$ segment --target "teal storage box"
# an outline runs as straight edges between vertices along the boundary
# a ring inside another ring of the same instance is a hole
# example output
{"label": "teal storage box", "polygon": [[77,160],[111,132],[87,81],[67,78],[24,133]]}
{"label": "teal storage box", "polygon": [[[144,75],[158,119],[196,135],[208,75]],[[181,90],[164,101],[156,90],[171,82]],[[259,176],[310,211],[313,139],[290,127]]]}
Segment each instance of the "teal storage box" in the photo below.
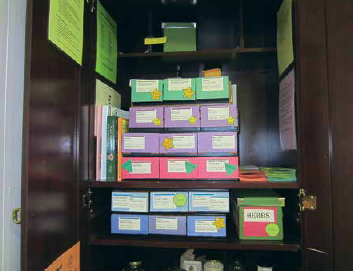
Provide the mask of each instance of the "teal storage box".
{"label": "teal storage box", "polygon": [[191,22],[189,23],[162,23],[162,27],[164,34],[167,38],[167,40],[164,44],[164,52],[168,52],[191,51],[196,51],[196,23]]}
{"label": "teal storage box", "polygon": [[196,98],[197,100],[214,99],[229,99],[229,80],[228,76],[224,76],[220,77],[213,77],[197,78],[196,81]]}
{"label": "teal storage box", "polygon": [[163,100],[163,80],[147,80],[133,79],[130,81],[131,89],[131,96],[132,102],[162,102]]}
{"label": "teal storage box", "polygon": [[163,99],[167,101],[176,101],[191,100],[195,100],[196,98],[196,80],[191,78],[172,78],[170,79],[165,79],[164,82]]}

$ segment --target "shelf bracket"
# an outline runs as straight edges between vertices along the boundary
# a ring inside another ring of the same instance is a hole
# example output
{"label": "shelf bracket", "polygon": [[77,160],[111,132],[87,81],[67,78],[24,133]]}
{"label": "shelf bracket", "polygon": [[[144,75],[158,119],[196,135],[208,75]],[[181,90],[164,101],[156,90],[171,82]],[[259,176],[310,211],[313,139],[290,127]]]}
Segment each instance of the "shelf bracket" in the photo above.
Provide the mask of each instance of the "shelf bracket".
{"label": "shelf bracket", "polygon": [[299,192],[298,197],[299,195],[299,208],[301,212],[302,212],[306,210],[315,211],[317,207],[317,201],[316,196],[311,195],[307,195],[305,190],[304,189],[300,189]]}
{"label": "shelf bracket", "polygon": [[83,208],[88,209],[91,213],[92,209],[92,203],[93,203],[92,199],[92,195],[93,193],[91,189],[89,187],[87,191],[87,192],[82,195],[82,204]]}

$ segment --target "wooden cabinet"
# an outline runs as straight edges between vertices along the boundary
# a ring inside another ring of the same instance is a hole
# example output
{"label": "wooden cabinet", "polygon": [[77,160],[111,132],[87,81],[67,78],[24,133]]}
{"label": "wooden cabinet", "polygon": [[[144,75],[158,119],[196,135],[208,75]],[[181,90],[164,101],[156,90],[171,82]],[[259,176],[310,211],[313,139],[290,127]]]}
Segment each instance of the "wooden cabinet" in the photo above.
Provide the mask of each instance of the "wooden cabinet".
{"label": "wooden cabinet", "polygon": [[[49,0],[28,0],[24,114],[22,204],[22,271],[43,270],[62,253],[79,240],[82,245],[82,270],[116,270],[130,260],[141,259],[151,262],[155,269],[159,270],[158,262],[177,261],[184,248],[195,248],[221,259],[230,259],[238,253],[246,253],[251,260],[267,252],[280,261],[284,270],[349,270],[353,260],[350,251],[352,231],[350,210],[352,194],[350,155],[353,149],[350,139],[351,132],[352,96],[350,86],[353,40],[350,36],[352,3],[344,0],[297,0],[293,3],[295,32],[298,151],[285,153],[280,150],[278,128],[278,92],[279,82],[276,53],[276,14],[281,0],[198,1],[196,6],[164,6],[158,0],[100,1],[118,22],[118,79],[116,85],[109,84],[122,94],[124,110],[130,106],[129,78],[168,78],[181,73],[186,77],[197,77],[204,68],[222,67],[222,71],[238,84],[238,104],[240,112],[240,164],[256,164],[262,166],[296,166],[298,171],[298,183],[260,184],[244,184],[232,181],[154,181],[98,182],[94,180],[95,172],[94,107],[96,78],[109,82],[95,73],[96,34],[95,1],[85,0],[83,65],[79,66],[47,40],[48,26]],[[109,234],[110,194],[113,189],[188,189],[192,188],[257,189],[275,189],[288,199],[285,215],[285,241],[239,241],[235,234],[218,240],[157,237],[128,237]],[[198,22],[198,52],[164,53],[158,45],[148,54],[142,41],[146,36],[162,36],[160,24],[165,20]],[[316,197],[317,210],[299,211],[299,191]]]}

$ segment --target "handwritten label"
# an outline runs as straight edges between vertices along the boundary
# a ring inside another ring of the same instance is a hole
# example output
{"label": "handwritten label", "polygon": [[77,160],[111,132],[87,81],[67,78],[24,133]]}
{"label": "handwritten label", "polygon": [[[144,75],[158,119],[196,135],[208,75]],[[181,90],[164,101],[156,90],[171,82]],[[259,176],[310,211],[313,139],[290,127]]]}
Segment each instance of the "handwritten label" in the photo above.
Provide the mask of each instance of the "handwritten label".
{"label": "handwritten label", "polygon": [[186,171],[186,167],[185,162],[188,160],[179,161],[181,160],[168,160],[167,169],[169,173],[185,173]]}
{"label": "handwritten label", "polygon": [[229,107],[227,106],[223,107],[208,107],[208,120],[226,120],[229,116]]}
{"label": "handwritten label", "polygon": [[168,91],[180,91],[187,88],[191,87],[191,79],[168,79]]}
{"label": "handwritten label", "polygon": [[143,136],[140,137],[136,136],[124,136],[124,149],[138,149],[142,150],[145,149],[145,137]]}
{"label": "handwritten label", "polygon": [[121,230],[127,230],[140,231],[141,229],[141,225],[140,218],[123,218],[119,217],[118,222],[118,228]]}
{"label": "handwritten label", "polygon": [[176,218],[161,218],[157,217],[156,220],[156,229],[159,230],[173,230],[177,231],[178,229],[178,219]]}
{"label": "handwritten label", "polygon": [[226,172],[225,165],[225,163],[229,163],[228,159],[224,160],[224,159],[222,160],[207,160],[206,163],[206,171],[209,172]]}
{"label": "handwritten label", "polygon": [[202,78],[202,91],[223,91],[224,87],[223,82],[223,77],[218,77],[220,78]]}
{"label": "handwritten label", "polygon": [[212,220],[204,220],[199,219],[195,220],[195,232],[206,233],[217,233],[218,231],[216,227],[216,226],[213,225],[214,221]]}
{"label": "handwritten label", "polygon": [[137,110],[136,113],[136,123],[152,123],[153,120],[156,119],[156,110],[149,111],[141,110]]}
{"label": "handwritten label", "polygon": [[153,203],[153,208],[156,209],[176,209],[176,206],[174,202],[173,201],[174,194],[154,194],[153,197],[152,201]]}
{"label": "handwritten label", "polygon": [[171,109],[171,120],[174,121],[182,121],[189,120],[190,117],[192,117],[192,110],[191,108],[179,109],[173,109],[175,108]]}
{"label": "handwritten label", "polygon": [[212,136],[212,149],[216,149],[214,150],[221,149],[235,149],[235,137],[234,135],[228,136],[218,135],[214,135],[216,136]]}
{"label": "handwritten label", "polygon": [[155,89],[159,90],[158,89],[158,85],[159,81],[157,80],[136,80],[136,92],[151,92]]}
{"label": "handwritten label", "polygon": [[148,202],[147,197],[140,196],[122,195],[113,195],[112,200],[112,205],[113,209],[127,209],[128,211],[135,212],[147,212],[148,210]]}
{"label": "handwritten label", "polygon": [[195,135],[191,135],[185,136],[179,135],[177,136],[173,136],[173,148],[176,149],[194,149],[195,147]]}
{"label": "handwritten label", "polygon": [[151,174],[151,163],[149,162],[133,162],[131,163],[132,167],[132,171],[131,174]]}

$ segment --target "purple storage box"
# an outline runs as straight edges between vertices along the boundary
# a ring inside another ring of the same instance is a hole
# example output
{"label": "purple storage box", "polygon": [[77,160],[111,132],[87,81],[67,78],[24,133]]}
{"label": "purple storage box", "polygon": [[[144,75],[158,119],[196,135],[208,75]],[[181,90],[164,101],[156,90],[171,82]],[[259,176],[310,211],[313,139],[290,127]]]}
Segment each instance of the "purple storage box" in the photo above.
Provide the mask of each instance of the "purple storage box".
{"label": "purple storage box", "polygon": [[237,132],[202,132],[198,134],[198,153],[213,153],[217,152],[222,153],[233,153],[231,154],[237,153]]}
{"label": "purple storage box", "polygon": [[125,133],[123,134],[122,145],[122,153],[145,153],[158,154],[159,152],[159,134],[157,133]]}
{"label": "purple storage box", "polygon": [[149,234],[155,234],[176,235],[186,235],[186,216],[170,216],[150,215],[149,218]]}
{"label": "purple storage box", "polygon": [[160,134],[160,138],[159,142],[160,146],[160,153],[162,154],[179,153],[183,153],[196,154],[197,152],[197,134],[195,133],[170,133],[168,134]]}
{"label": "purple storage box", "polygon": [[148,107],[131,107],[130,109],[129,122],[129,128],[163,128],[164,123],[163,112],[164,110],[162,106],[152,106]]}
{"label": "purple storage box", "polygon": [[165,128],[199,128],[200,126],[200,117],[199,106],[190,106],[186,105],[184,106],[168,106],[164,108]]}
{"label": "purple storage box", "polygon": [[201,118],[201,127],[231,127],[235,128],[238,127],[238,116],[237,109],[234,105],[230,104],[214,104],[210,105],[206,105],[200,106]]}

